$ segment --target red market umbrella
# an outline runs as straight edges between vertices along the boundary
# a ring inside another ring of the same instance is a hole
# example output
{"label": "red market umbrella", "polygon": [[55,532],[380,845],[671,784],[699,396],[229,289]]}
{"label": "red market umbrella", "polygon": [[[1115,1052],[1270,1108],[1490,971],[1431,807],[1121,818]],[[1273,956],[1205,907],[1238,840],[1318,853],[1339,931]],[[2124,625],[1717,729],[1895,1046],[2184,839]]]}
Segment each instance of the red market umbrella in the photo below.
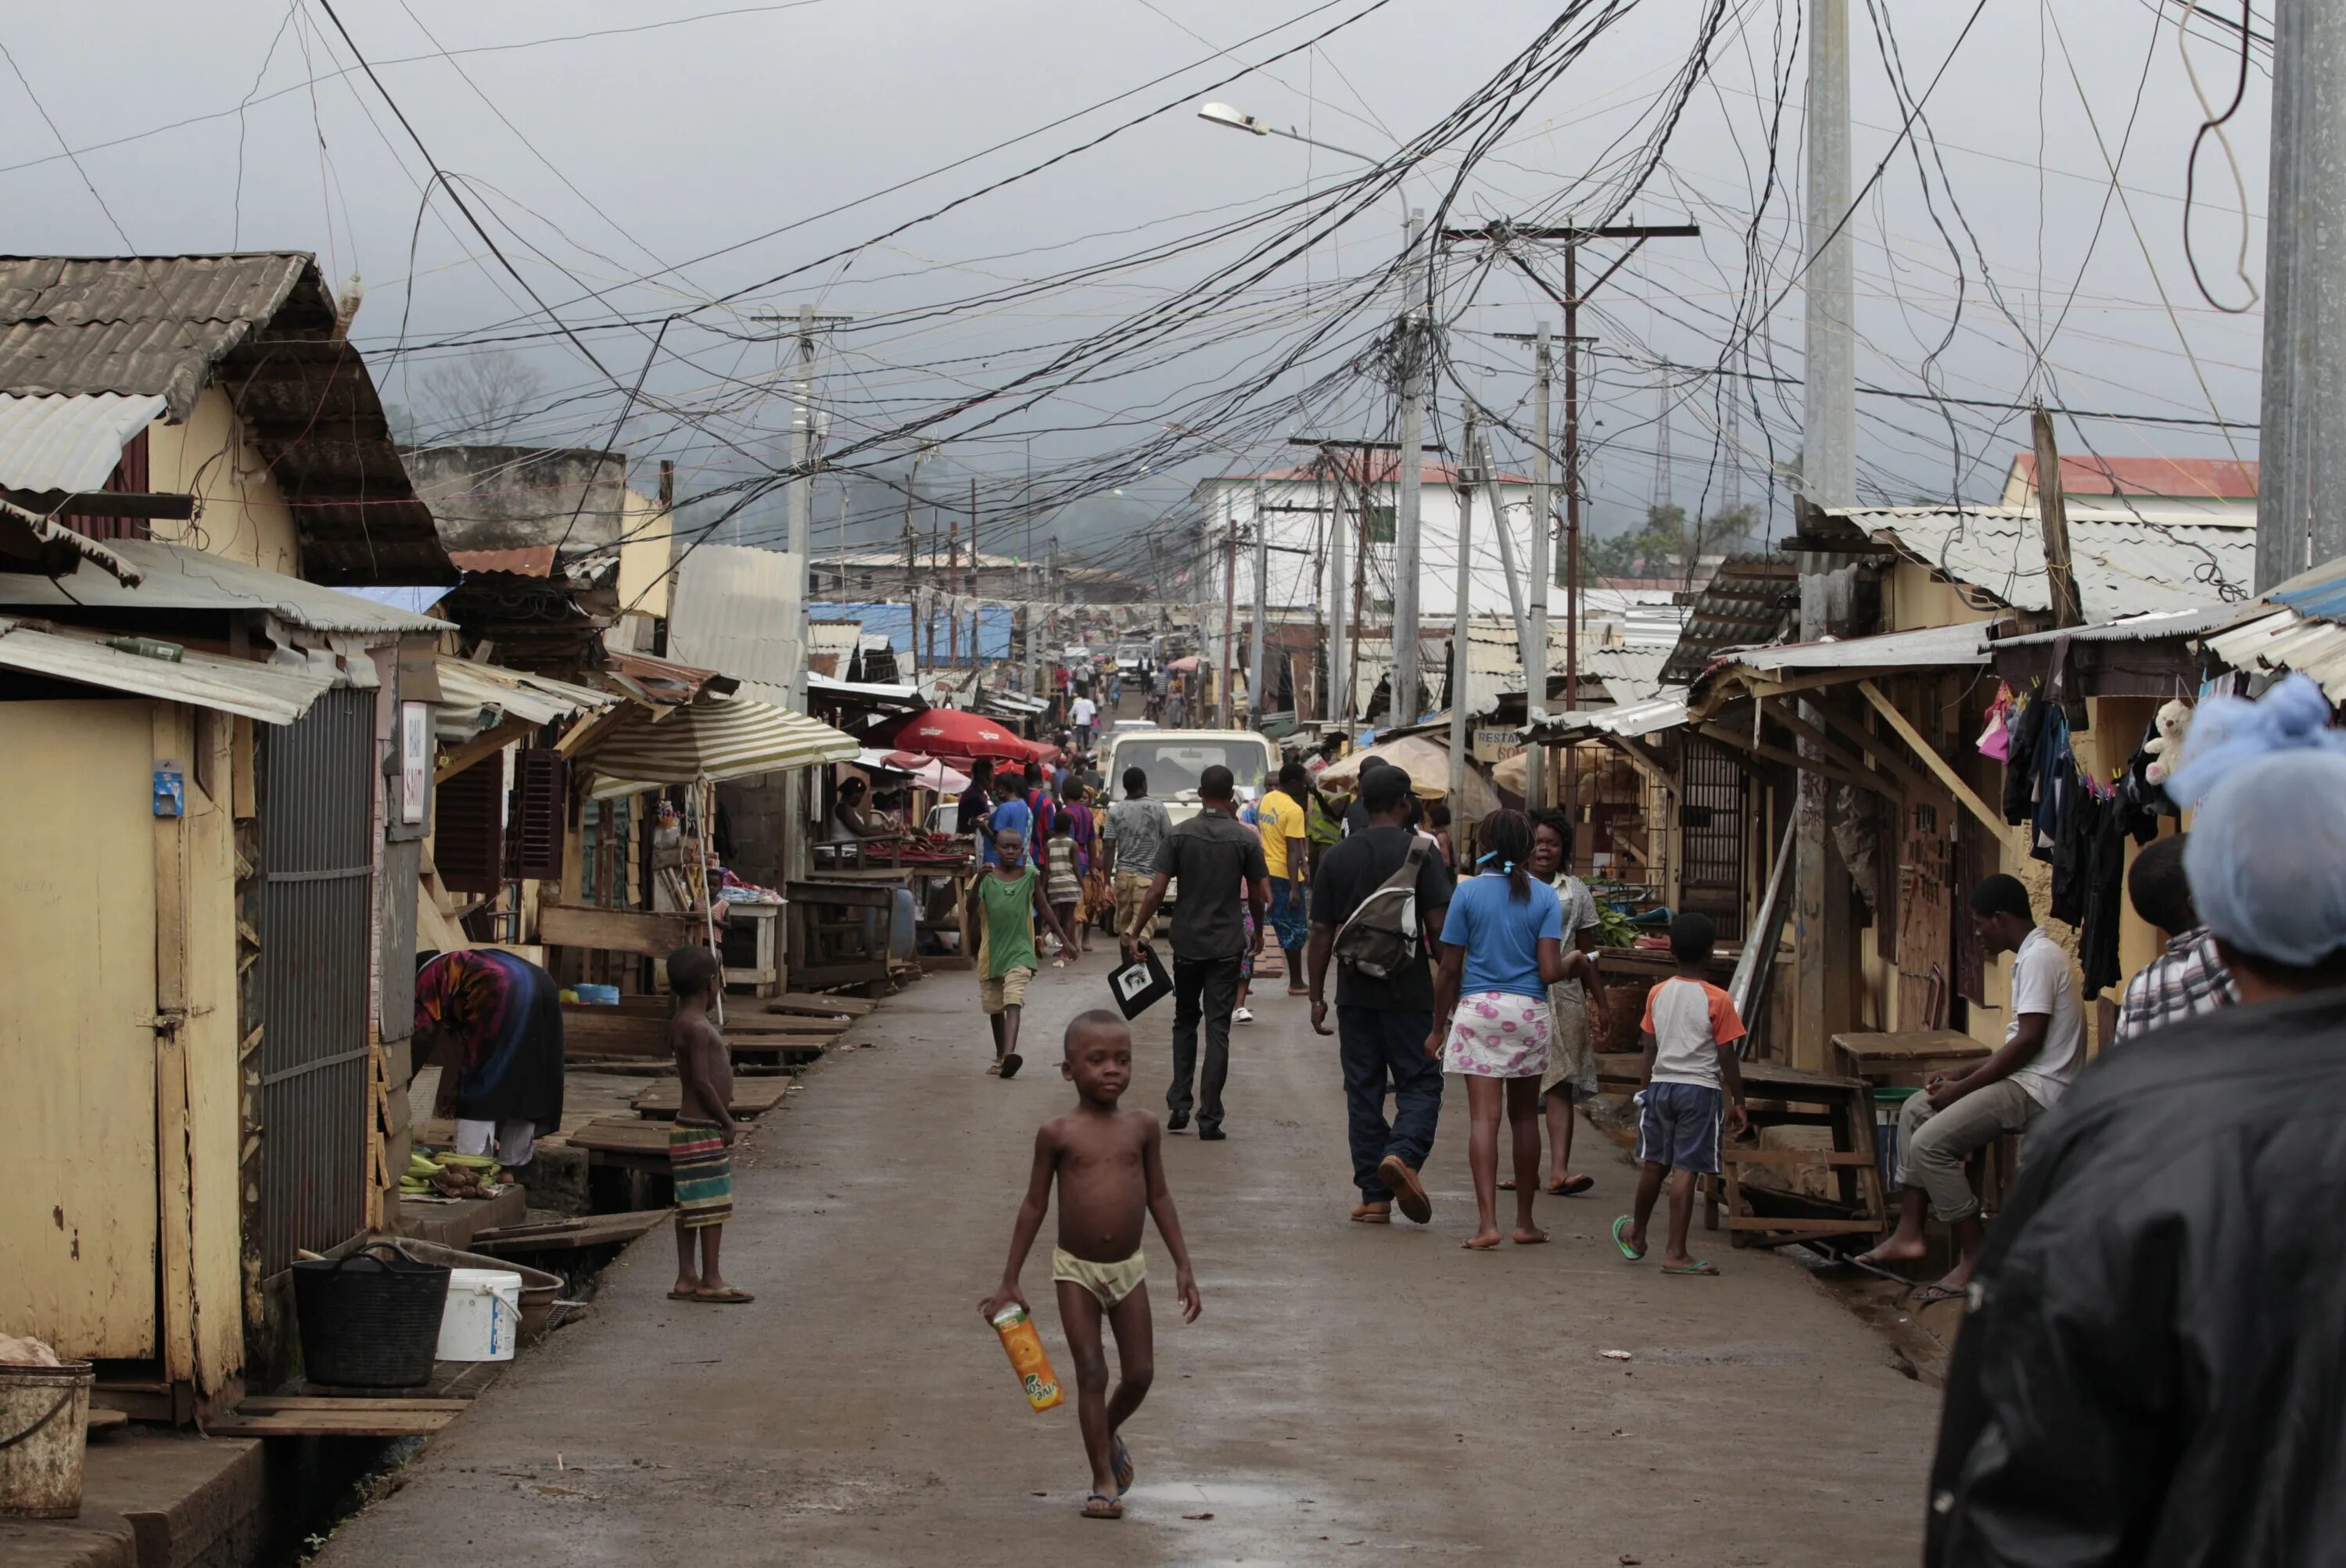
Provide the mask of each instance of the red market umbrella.
{"label": "red market umbrella", "polygon": [[980,759],[1022,763],[1035,757],[1035,748],[991,720],[964,709],[931,708],[886,721],[864,738],[864,744],[877,749],[894,748],[954,762]]}

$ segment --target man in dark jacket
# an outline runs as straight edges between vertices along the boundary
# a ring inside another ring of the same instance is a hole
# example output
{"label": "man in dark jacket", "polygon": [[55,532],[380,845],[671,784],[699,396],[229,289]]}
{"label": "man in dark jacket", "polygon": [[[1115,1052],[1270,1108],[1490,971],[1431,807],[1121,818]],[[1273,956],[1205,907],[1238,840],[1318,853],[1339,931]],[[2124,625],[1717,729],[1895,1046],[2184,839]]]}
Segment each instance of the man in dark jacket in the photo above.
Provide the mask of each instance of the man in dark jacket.
{"label": "man in dark jacket", "polygon": [[1970,1287],[1970,1311],[1954,1355],[1930,1489],[1927,1566],[2319,1564],[2339,1562],[2346,1527],[2346,1264],[2330,1217],[2346,1181],[2346,754],[2298,740],[2296,749],[2247,762],[2211,786],[2194,779],[2177,800],[2201,803],[2186,855],[2195,898],[2239,988],[2242,1004],[2151,1033],[2100,1058],[2031,1135],[2025,1166]]}

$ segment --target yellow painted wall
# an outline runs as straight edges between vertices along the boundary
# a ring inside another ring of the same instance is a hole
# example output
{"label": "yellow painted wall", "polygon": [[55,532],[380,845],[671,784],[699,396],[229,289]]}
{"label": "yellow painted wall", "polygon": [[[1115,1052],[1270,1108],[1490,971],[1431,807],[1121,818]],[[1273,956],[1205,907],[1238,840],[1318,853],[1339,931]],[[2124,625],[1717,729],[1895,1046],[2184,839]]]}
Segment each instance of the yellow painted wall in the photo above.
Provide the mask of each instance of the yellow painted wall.
{"label": "yellow painted wall", "polygon": [[42,1338],[67,1357],[144,1358],[157,1353],[158,1185],[154,1062],[155,934],[151,704],[134,699],[0,703],[0,949],[10,956],[8,982],[0,987],[0,1140],[15,1173],[0,1188],[0,1327]]}
{"label": "yellow painted wall", "polygon": [[156,539],[185,545],[288,575],[300,575],[299,534],[291,510],[260,454],[241,433],[228,392],[215,384],[203,390],[187,423],[177,425],[158,421],[148,427],[150,484],[156,492],[193,494],[200,498],[198,517],[191,522],[158,521],[152,525]]}

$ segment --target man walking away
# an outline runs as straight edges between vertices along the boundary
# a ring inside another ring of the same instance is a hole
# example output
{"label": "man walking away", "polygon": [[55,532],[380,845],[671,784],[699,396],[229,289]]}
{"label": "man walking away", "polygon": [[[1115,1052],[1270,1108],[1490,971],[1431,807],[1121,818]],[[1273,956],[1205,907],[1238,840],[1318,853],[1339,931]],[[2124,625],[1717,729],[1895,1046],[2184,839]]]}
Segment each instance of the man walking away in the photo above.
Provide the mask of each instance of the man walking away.
{"label": "man walking away", "polygon": [[1128,767],[1122,777],[1127,797],[1110,807],[1103,830],[1105,865],[1113,885],[1115,933],[1120,940],[1135,934],[1147,935],[1135,922],[1156,871],[1159,848],[1173,828],[1164,803],[1147,797],[1147,777],[1142,768]]}
{"label": "man walking away", "polygon": [[[1172,830],[1158,850],[1155,873],[1124,942],[1127,956],[1137,962],[1144,938],[1171,882],[1182,886],[1172,921],[1175,1012],[1172,1028],[1173,1080],[1168,1094],[1169,1131],[1188,1126],[1194,1104],[1201,1140],[1224,1138],[1222,1094],[1228,1074],[1229,1041],[1243,960],[1259,945],[1270,895],[1262,846],[1255,832],[1236,820],[1234,776],[1229,767],[1215,765],[1204,769],[1198,787],[1201,814]],[[1198,1032],[1202,1022],[1207,1041],[1201,1082],[1197,1083]],[[1256,933],[1250,941],[1240,912],[1243,902]]]}
{"label": "man walking away", "polygon": [[2186,835],[2158,840],[2142,850],[2127,873],[2129,897],[2137,913],[2166,936],[2165,951],[2134,976],[2123,991],[2113,1042],[2127,1041],[2158,1028],[2238,1003],[2239,991],[2217,948],[2216,939],[2196,914],[2185,864]]}
{"label": "man walking away", "polygon": [[1308,935],[1305,911],[1309,855],[1306,800],[1309,795],[1308,777],[1301,764],[1290,759],[1280,769],[1277,788],[1265,792],[1259,806],[1258,821],[1270,887],[1270,917],[1279,944],[1284,953],[1289,995],[1308,995],[1302,972],[1304,947]]}
{"label": "man walking away", "polygon": [[[1415,946],[1380,976],[1349,964],[1340,965],[1335,997],[1340,1054],[1348,1105],[1348,1135],[1358,1200],[1350,1216],[1356,1223],[1388,1224],[1393,1201],[1417,1224],[1430,1221],[1430,1204],[1419,1177],[1436,1135],[1443,1088],[1442,1066],[1423,1047],[1433,1025],[1435,993],[1430,961],[1454,890],[1454,877],[1427,844],[1419,849],[1408,935]],[[1409,779],[1397,769],[1364,773],[1361,787],[1368,823],[1328,850],[1311,889],[1308,971],[1312,1027],[1327,1035],[1327,981],[1335,936],[1365,901],[1403,869],[1419,840],[1407,825]],[[1395,1101],[1393,1121],[1386,1120],[1384,1103],[1389,1086]]]}
{"label": "man walking away", "polygon": [[1917,1305],[1963,1297],[1980,1259],[1984,1236],[1980,1203],[1964,1170],[1966,1158],[2006,1134],[2023,1132],[2058,1099],[2083,1063],[2083,1021],[2067,954],[2035,924],[2025,888],[2016,878],[2000,873],[1984,879],[1970,898],[1973,921],[1989,956],[2014,952],[2008,1025],[2001,1047],[1965,1071],[1933,1077],[1924,1090],[1907,1099],[1900,1117],[1901,1215],[1894,1234],[1859,1261],[1877,1265],[1913,1261],[1925,1256],[1924,1211],[1953,1227],[1960,1260],[1942,1280],[1917,1294]]}
{"label": "man walking away", "polygon": [[1097,709],[1096,703],[1086,689],[1084,694],[1077,696],[1071,706],[1070,716],[1075,728],[1075,743],[1077,752],[1088,752],[1093,745],[1096,730]]}
{"label": "man walking away", "polygon": [[2346,1259],[2330,1219],[2346,1176],[2337,1108],[2346,1098],[2346,739],[2328,727],[2328,704],[2310,678],[2294,673],[2255,705],[2218,697],[2202,704],[2168,793],[2196,814],[2184,855],[2195,901],[2239,989],[2240,1004],[2168,1026],[2096,1061],[2041,1132],[1978,1269],[1951,1366],[1926,1516],[1926,1568],[2023,1563],[2251,1564],[2292,1568],[2335,1563],[2346,1533],[2346,1340],[2338,1330]]}

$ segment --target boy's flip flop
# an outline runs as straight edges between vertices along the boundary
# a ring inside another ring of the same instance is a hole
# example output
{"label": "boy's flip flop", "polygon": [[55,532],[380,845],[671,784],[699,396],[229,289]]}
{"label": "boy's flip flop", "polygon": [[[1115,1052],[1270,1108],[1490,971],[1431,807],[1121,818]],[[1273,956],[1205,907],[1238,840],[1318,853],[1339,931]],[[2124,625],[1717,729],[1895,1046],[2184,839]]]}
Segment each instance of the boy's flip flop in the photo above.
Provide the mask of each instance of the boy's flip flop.
{"label": "boy's flip flop", "polygon": [[1595,1186],[1595,1178],[1586,1173],[1573,1176],[1560,1182],[1551,1181],[1544,1186],[1543,1190],[1547,1196],[1579,1196],[1590,1190]]}
{"label": "boy's flip flop", "polygon": [[1120,1499],[1097,1492],[1092,1492],[1086,1497],[1081,1511],[1083,1518],[1104,1520],[1122,1520],[1125,1507]]}
{"label": "boy's flip flop", "polygon": [[1917,1290],[1913,1298],[1913,1304],[1918,1307],[1967,1298],[1967,1290],[1938,1284],[1933,1284]]}
{"label": "boy's flip flop", "polygon": [[1117,1495],[1120,1498],[1130,1490],[1137,1471],[1124,1441],[1118,1434],[1114,1440],[1112,1472],[1117,1483]]}
{"label": "boy's flip flop", "polygon": [[1663,1265],[1658,1271],[1664,1275],[1717,1277],[1721,1272],[1717,1267],[1704,1260],[1697,1260],[1686,1265]]}
{"label": "boy's flip flop", "polygon": [[1624,1237],[1632,1221],[1629,1216],[1620,1216],[1613,1223],[1611,1234],[1617,1247],[1626,1260],[1633,1263],[1642,1261],[1645,1254],[1632,1248]]}
{"label": "boy's flip flop", "polygon": [[753,1293],[729,1287],[719,1291],[704,1293],[696,1293],[690,1298],[695,1303],[722,1305],[745,1304],[755,1299]]}
{"label": "boy's flip flop", "polygon": [[1014,1052],[1005,1055],[1000,1064],[999,1076],[1005,1080],[1015,1077],[1023,1065],[1023,1059],[1018,1053]]}

